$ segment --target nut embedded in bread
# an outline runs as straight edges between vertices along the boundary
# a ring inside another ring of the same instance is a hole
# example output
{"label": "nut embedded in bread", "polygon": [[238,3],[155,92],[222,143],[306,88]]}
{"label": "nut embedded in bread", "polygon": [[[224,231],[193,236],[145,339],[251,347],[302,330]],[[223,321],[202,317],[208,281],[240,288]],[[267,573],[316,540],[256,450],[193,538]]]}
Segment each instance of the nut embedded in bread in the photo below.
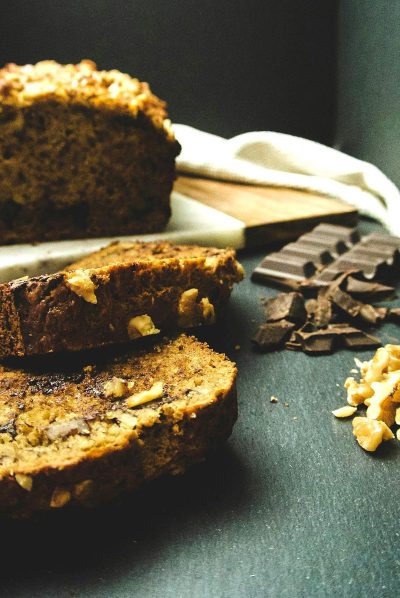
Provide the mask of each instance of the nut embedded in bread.
{"label": "nut embedded in bread", "polygon": [[235,366],[229,360],[193,338],[182,335],[174,339],[149,348],[125,352],[104,350],[93,355],[83,353],[54,360],[25,360],[2,366],[0,373],[0,512],[14,516],[27,515],[37,510],[56,509],[75,504],[90,506],[136,488],[145,481],[161,475],[181,473],[191,464],[204,459],[206,454],[229,436],[236,418]]}
{"label": "nut embedded in bread", "polygon": [[151,93],[148,85],[116,70],[98,71],[92,61],[84,60],[76,65],[61,65],[53,61],[43,61],[33,65],[18,66],[10,63],[0,70],[0,236],[3,244],[10,243],[153,232],[162,230],[170,214],[169,198],[175,176],[175,158],[179,151],[179,145],[174,138],[164,103]]}
{"label": "nut embedded in bread", "polygon": [[227,303],[234,283],[243,279],[243,269],[236,259],[234,250],[153,242],[155,243],[116,243],[86,257],[59,273],[15,280],[0,285],[0,357],[42,354],[61,351],[74,351],[127,341],[175,328],[186,328],[213,323]]}

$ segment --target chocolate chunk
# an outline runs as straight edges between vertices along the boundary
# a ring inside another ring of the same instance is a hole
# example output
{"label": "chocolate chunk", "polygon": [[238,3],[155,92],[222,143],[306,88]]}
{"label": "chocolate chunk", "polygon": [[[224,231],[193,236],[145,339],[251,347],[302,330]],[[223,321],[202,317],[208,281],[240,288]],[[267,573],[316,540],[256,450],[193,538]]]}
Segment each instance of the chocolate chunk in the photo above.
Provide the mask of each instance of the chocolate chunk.
{"label": "chocolate chunk", "polygon": [[333,348],[334,339],[335,335],[331,332],[326,329],[322,329],[317,331],[305,333],[305,332],[298,331],[298,337],[297,337],[300,342],[302,349],[307,353],[327,353],[332,352]]}
{"label": "chocolate chunk", "polygon": [[352,298],[349,293],[344,292],[340,288],[336,287],[332,291],[328,291],[329,296],[333,302],[342,310],[348,314],[352,318],[360,318],[367,323],[371,325],[375,325],[387,317],[387,308],[376,308],[369,304],[365,304]]}
{"label": "chocolate chunk", "polygon": [[346,289],[353,297],[365,301],[380,301],[389,298],[394,295],[395,291],[394,287],[383,285],[377,282],[372,282],[358,279],[353,276],[349,276],[347,280]]}
{"label": "chocolate chunk", "polygon": [[295,327],[295,324],[286,320],[279,320],[281,321],[263,324],[260,326],[252,340],[259,349],[266,351],[281,347],[291,334]]}
{"label": "chocolate chunk", "polygon": [[336,349],[344,346],[345,347],[356,349],[365,348],[373,348],[381,345],[380,340],[356,328],[343,324],[339,324],[330,326],[326,329],[309,332],[305,332],[301,330],[295,332],[296,342],[300,343],[303,350],[307,353],[318,354],[331,352]]}
{"label": "chocolate chunk", "polygon": [[347,293],[343,291],[337,286],[328,292],[330,298],[335,305],[344,311],[353,318],[357,317],[360,313],[361,308],[362,304],[354,299]]}
{"label": "chocolate chunk", "polygon": [[264,309],[267,322],[272,322],[284,319],[299,323],[303,323],[305,321],[307,316],[304,304],[304,298],[299,292],[291,292],[289,293],[281,293],[264,301]]}
{"label": "chocolate chunk", "polygon": [[368,334],[363,331],[354,329],[354,331],[343,335],[343,342],[345,347],[353,349],[370,349],[381,346],[381,343],[379,339],[373,336]]}

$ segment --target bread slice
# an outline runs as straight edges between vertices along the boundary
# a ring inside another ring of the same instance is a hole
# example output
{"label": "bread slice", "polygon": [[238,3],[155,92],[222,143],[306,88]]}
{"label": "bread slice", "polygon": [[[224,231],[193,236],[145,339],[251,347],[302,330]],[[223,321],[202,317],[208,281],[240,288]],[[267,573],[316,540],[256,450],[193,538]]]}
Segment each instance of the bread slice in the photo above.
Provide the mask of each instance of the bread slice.
{"label": "bread slice", "polygon": [[163,229],[170,215],[170,194],[175,176],[175,158],[181,148],[173,135],[164,102],[151,93],[148,85],[116,70],[99,71],[91,60],[84,60],[76,65],[64,65],[48,60],[32,65],[18,66],[10,63],[0,70],[0,236],[2,244],[23,242],[155,232]]}
{"label": "bread slice", "polygon": [[240,281],[243,276],[243,270],[235,258],[235,250],[173,245],[168,243],[117,243],[85,258],[59,273],[15,280],[0,285],[0,357],[31,355],[62,351],[75,351],[129,340],[174,328],[185,328],[213,322],[228,300],[234,283]]}
{"label": "bread slice", "polygon": [[192,337],[182,335],[158,345],[125,352],[121,349],[105,350],[96,354],[80,353],[73,356],[30,360],[1,366],[0,375],[0,512],[14,516],[28,515],[35,511],[80,504],[90,506],[109,499],[160,475],[181,473],[191,464],[204,459],[207,453],[229,437],[237,415],[235,383],[236,367],[224,355],[218,354]]}

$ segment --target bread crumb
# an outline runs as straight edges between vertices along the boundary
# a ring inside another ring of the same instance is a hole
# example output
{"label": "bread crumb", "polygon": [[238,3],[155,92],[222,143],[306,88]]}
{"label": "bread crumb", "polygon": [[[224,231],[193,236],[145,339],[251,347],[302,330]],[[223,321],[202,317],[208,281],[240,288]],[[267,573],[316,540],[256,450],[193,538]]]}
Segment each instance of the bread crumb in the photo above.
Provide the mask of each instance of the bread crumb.
{"label": "bread crumb", "polygon": [[289,403],[285,402],[284,405],[284,407],[289,407]]}
{"label": "bread crumb", "polygon": [[241,349],[241,345],[240,344],[236,344],[234,347],[235,350],[239,351]]}
{"label": "bread crumb", "polygon": [[270,398],[270,402],[273,403],[278,403],[278,399],[277,397],[272,395]]}

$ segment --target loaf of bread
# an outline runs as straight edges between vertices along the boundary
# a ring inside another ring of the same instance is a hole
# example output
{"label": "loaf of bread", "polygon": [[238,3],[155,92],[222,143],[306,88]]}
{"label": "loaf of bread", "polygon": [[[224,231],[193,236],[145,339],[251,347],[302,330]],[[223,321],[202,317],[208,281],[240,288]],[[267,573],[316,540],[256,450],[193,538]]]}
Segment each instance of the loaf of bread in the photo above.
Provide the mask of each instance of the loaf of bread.
{"label": "loaf of bread", "polygon": [[19,360],[0,367],[0,512],[14,516],[25,516],[37,511],[77,504],[90,506],[136,488],[145,481],[161,475],[182,473],[190,464],[204,459],[207,453],[230,435],[237,413],[235,385],[236,367],[229,360],[193,338],[182,335],[175,339],[128,352],[109,348],[95,354],[81,353],[68,356],[48,356],[44,359]]}
{"label": "loaf of bread", "polygon": [[243,279],[243,269],[236,260],[234,250],[153,242],[149,243],[116,243],[73,264],[64,271],[54,274],[22,279],[0,284],[0,358],[95,348],[112,343],[118,343],[178,328],[184,329],[205,324],[212,324],[228,301],[234,283]]}
{"label": "loaf of bread", "polygon": [[0,70],[0,236],[1,244],[152,232],[163,230],[170,214],[170,194],[175,176],[175,158],[180,148],[173,136],[164,103],[151,93],[148,85],[116,70],[98,71],[95,64],[87,59],[76,65],[61,65],[53,61],[43,61],[33,65],[18,66],[10,63]]}

